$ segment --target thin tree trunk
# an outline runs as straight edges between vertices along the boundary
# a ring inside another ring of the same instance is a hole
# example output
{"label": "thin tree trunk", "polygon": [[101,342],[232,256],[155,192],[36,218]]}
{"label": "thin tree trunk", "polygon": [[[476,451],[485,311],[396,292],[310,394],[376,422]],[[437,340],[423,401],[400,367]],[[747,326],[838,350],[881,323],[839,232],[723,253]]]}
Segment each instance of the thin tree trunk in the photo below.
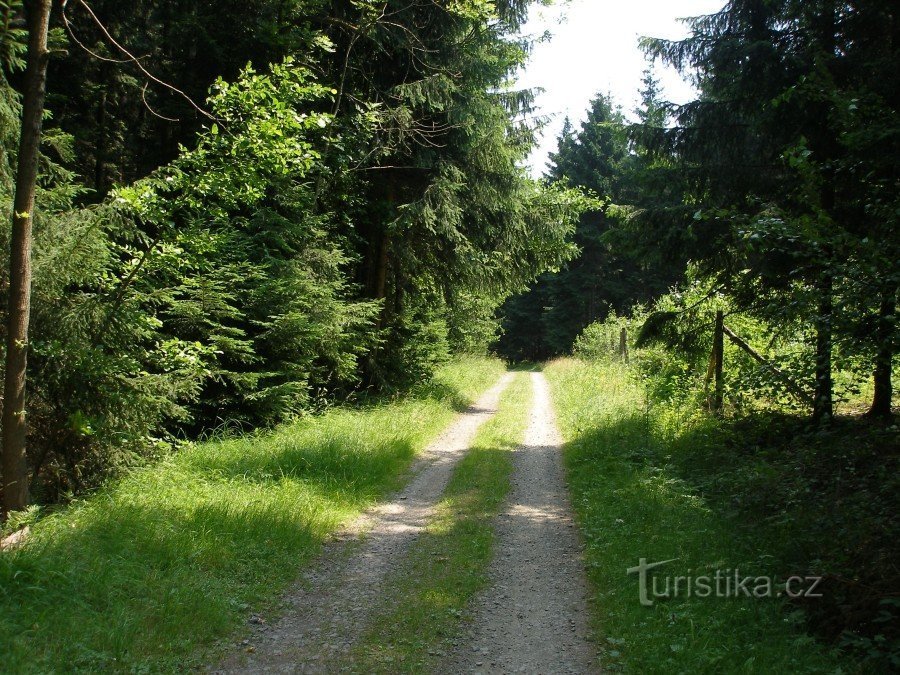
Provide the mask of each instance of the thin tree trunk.
{"label": "thin tree trunk", "polygon": [[816,422],[823,423],[829,423],[833,414],[832,344],[833,340],[833,292],[831,279],[827,278],[822,283],[820,290],[821,294],[817,311],[816,326],[816,362],[815,366],[816,388],[814,402],[813,417]]}
{"label": "thin tree trunk", "polygon": [[894,333],[892,318],[896,309],[896,290],[892,288],[882,293],[876,337],[878,350],[875,361],[874,378],[874,394],[871,407],[868,412],[868,416],[886,418],[892,415],[892,368]]}
{"label": "thin tree trunk", "polygon": [[[95,151],[94,181],[96,192],[101,195],[105,195],[105,173],[107,157],[106,138],[108,85],[103,77],[100,85],[102,89],[97,107],[96,121],[97,123],[97,141]],[[105,65],[103,71],[105,75]]]}
{"label": "thin tree trunk", "polygon": [[27,0],[24,5],[28,30],[28,48],[20,143],[19,148],[11,241],[10,278],[2,433],[3,514],[25,508],[28,500],[28,478],[26,460],[26,419],[25,396],[29,317],[30,311],[32,228],[48,59],[47,36],[52,0]]}
{"label": "thin tree trunk", "polygon": [[386,298],[388,266],[389,262],[389,244],[387,235],[381,235],[376,263],[374,289],[374,298],[380,300]]}
{"label": "thin tree trunk", "polygon": [[[833,413],[832,349],[833,345],[833,263],[841,254],[828,246],[825,263],[819,267],[819,299],[815,324],[816,334],[815,376],[816,382],[813,411],[813,419],[820,424],[830,423]],[[821,191],[821,207],[828,216],[822,224],[823,230],[828,231],[839,222],[836,207],[836,197],[834,160],[841,155],[840,146],[828,122],[829,103],[823,101],[815,106],[819,118],[812,130],[812,148],[814,155],[818,155],[823,169]],[[821,47],[815,58],[817,67],[829,73],[834,65],[837,25],[837,0],[829,0],[822,4],[814,23]]]}

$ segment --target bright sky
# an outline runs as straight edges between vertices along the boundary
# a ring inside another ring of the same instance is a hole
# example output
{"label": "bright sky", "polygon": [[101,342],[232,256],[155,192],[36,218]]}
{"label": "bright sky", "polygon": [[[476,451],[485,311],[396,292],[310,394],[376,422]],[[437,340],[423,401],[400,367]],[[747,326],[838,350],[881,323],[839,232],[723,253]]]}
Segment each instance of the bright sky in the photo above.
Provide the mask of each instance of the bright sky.
{"label": "bright sky", "polygon": [[[687,29],[677,18],[714,13],[724,6],[725,0],[559,0],[554,7],[533,7],[531,19],[523,31],[527,35],[539,35],[548,30],[554,35],[550,41],[536,45],[529,64],[519,79],[520,87],[541,87],[546,91],[536,100],[541,113],[554,118],[545,130],[542,143],[529,160],[534,176],[543,173],[549,152],[555,151],[557,138],[568,114],[576,128],[583,119],[590,101],[597,93],[611,94],[629,116],[638,103],[641,76],[648,63],[638,47],[639,37],[647,36],[677,39],[687,36]],[[656,72],[662,83],[664,97],[675,102],[686,102],[693,97],[693,89],[672,70],[657,63]]]}

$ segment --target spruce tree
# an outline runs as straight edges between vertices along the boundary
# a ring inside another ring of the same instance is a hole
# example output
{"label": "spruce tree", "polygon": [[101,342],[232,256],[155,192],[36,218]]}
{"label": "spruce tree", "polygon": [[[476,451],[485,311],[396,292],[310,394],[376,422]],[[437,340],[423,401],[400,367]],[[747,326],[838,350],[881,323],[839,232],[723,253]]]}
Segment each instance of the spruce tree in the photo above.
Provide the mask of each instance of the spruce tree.
{"label": "spruce tree", "polygon": [[[709,275],[716,278],[742,308],[773,320],[806,319],[814,329],[813,351],[816,419],[827,422],[833,411],[832,360],[836,349],[858,350],[850,336],[858,333],[864,318],[878,313],[879,297],[891,297],[892,272],[868,252],[871,239],[879,236],[888,250],[895,250],[896,237],[884,232],[874,219],[860,216],[859,207],[875,195],[865,171],[875,163],[862,160],[854,146],[861,130],[855,92],[884,92],[881,80],[896,78],[896,65],[870,69],[860,66],[872,44],[855,31],[861,25],[892,18],[890,11],[879,4],[852,6],[826,0],[802,3],[732,0],[720,13],[691,20],[692,36],[681,42],[645,41],[648,52],[695,76],[702,96],[684,107],[672,107],[677,126],[657,135],[650,147],[676,162],[690,188],[696,245],[689,253]],[[879,336],[882,383],[891,330],[882,321]],[[890,102],[879,108],[872,96],[869,110],[890,127]],[[871,64],[886,62],[896,43],[887,41]],[[859,290],[859,279],[874,273],[874,293]]]}

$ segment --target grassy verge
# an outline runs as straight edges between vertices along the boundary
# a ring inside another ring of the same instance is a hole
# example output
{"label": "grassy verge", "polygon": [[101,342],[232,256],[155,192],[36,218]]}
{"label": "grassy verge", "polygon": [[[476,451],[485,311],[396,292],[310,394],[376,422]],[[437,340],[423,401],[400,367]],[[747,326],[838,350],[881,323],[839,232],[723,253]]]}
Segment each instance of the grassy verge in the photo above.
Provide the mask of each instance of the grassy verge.
{"label": "grassy verge", "polygon": [[553,391],[563,435],[567,441],[566,459],[574,506],[586,540],[589,576],[596,591],[594,605],[598,634],[604,636],[604,669],[643,673],[823,673],[856,671],[856,667],[834,650],[805,633],[804,613],[781,598],[713,597],[686,597],[683,583],[680,597],[653,599],[653,607],[639,604],[637,575],[625,573],[643,558],[650,562],[678,559],[656,570],[659,591],[665,591],[664,576],[713,575],[717,569],[750,576],[804,574],[788,551],[800,541],[809,542],[800,513],[770,508],[763,498],[756,506],[739,502],[757,491],[760,478],[777,484],[779,473],[751,451],[743,455],[723,441],[722,423],[703,416],[672,415],[670,410],[649,402],[641,384],[620,365],[561,360],[545,369]]}
{"label": "grassy verge", "polygon": [[181,671],[200,664],[204,648],[234,632],[245,621],[249,610],[275,598],[316,551],[326,535],[400,483],[404,470],[432,436],[450,421],[458,409],[499,378],[504,368],[497,360],[469,359],[444,368],[435,379],[407,399],[362,410],[336,410],[261,435],[197,445],[145,470],[138,471],[95,495],[37,522],[25,547],[0,553],[0,669],[5,672],[142,671]]}
{"label": "grassy verge", "polygon": [[353,669],[357,672],[426,672],[441,656],[465,612],[466,604],[486,583],[493,542],[493,522],[508,491],[512,463],[510,453],[523,439],[531,397],[531,386],[528,374],[520,373],[503,396],[499,413],[482,427],[470,451],[457,467],[427,532],[418,539],[406,561],[388,585],[392,592],[371,628],[353,654]]}

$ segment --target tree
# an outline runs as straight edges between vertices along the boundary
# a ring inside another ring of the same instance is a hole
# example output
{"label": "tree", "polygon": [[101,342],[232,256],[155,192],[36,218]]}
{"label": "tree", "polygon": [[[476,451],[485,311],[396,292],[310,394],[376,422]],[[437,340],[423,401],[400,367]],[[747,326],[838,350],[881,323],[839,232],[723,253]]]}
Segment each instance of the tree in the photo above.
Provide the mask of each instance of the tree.
{"label": "tree", "polygon": [[[642,189],[647,170],[645,159],[631,150],[624,116],[609,97],[599,95],[592,102],[585,121],[576,133],[567,119],[558,142],[558,151],[551,155],[550,181],[571,185],[603,198],[605,203],[596,205],[581,215],[573,239],[580,255],[562,266],[557,272],[541,276],[526,294],[510,299],[503,308],[504,334],[499,343],[502,352],[512,358],[544,358],[569,351],[577,337],[588,324],[605,318],[611,313],[624,313],[637,303],[646,302],[665,291],[681,275],[681,269],[647,253],[638,243],[643,234],[629,220],[634,212],[647,202],[651,191]],[[648,104],[639,113],[656,122],[660,114]],[[657,86],[649,75],[649,86]],[[652,91],[644,97],[655,98]]]}
{"label": "tree", "polygon": [[[314,0],[276,0],[199,2],[180,0],[137,0],[128,4],[112,0],[70,0],[54,20],[68,35],[68,54],[51,62],[48,106],[55,111],[53,124],[73,135],[78,149],[74,167],[94,193],[84,197],[98,202],[116,185],[130,184],[177,157],[180,144],[190,147],[195,136],[209,120],[199,111],[217,77],[233,82],[248,63],[262,69],[290,54],[306,55],[311,66],[318,51],[313,43],[316,32],[309,23],[323,16],[324,3]],[[111,42],[110,37],[140,59],[142,70]],[[159,83],[170,84],[183,95]],[[160,81],[147,78],[147,71]]]}
{"label": "tree", "polygon": [[[571,255],[570,233],[585,201],[572,189],[530,180],[521,166],[535,139],[522,114],[530,109],[531,93],[515,91],[510,79],[526,55],[527,44],[514,36],[530,3],[469,1],[448,3],[280,1],[206,5],[175,0],[141,0],[127,8],[107,0],[71,0],[50,42],[69,35],[67,55],[53,61],[37,199],[29,367],[28,465],[35,499],[51,502],[99,485],[107,476],[176,447],[179,439],[222,424],[269,425],[308,410],[324,398],[351,398],[372,384],[389,391],[422,379],[453,350],[482,351],[496,333],[495,308],[510,293]],[[19,106],[3,81],[0,85],[0,193],[7,202]],[[6,75],[18,56],[14,22],[0,23]]]}
{"label": "tree", "polygon": [[[328,36],[335,45],[332,70],[341,75],[336,83],[338,117],[347,116],[365,101],[378,102],[379,124],[364,163],[357,168],[365,207],[355,215],[353,234],[360,262],[357,277],[369,297],[383,304],[378,326],[384,342],[369,360],[369,379],[384,384],[424,374],[418,365],[403,360],[417,353],[425,366],[439,356],[446,342],[434,339],[437,324],[445,320],[448,302],[460,291],[498,302],[546,268],[562,261],[571,251],[565,238],[577,209],[567,206],[571,195],[529,180],[521,166],[534,141],[532,128],[520,121],[531,108],[532,93],[514,90],[509,80],[526,57],[528,43],[514,36],[526,16],[529,2],[404,3],[404,2],[342,4]],[[416,340],[435,345],[429,358],[425,349],[407,350],[404,345]]]}
{"label": "tree", "polygon": [[[682,41],[646,40],[647,52],[693,74],[701,89],[701,98],[683,107],[671,107],[677,125],[648,140],[651,147],[677,164],[690,188],[688,203],[695,205],[689,255],[733,297],[738,307],[777,323],[801,319],[814,328],[810,353],[815,387],[813,418],[825,422],[833,415],[833,358],[848,357],[873,343],[870,339],[852,339],[878,310],[872,301],[891,291],[893,273],[871,250],[872,239],[894,252],[896,237],[867,213],[883,203],[890,170],[858,152],[863,121],[855,114],[861,100],[886,129],[896,125],[896,109],[882,81],[896,82],[896,58],[890,59],[897,42],[887,38],[877,49],[859,28],[873,22],[893,26],[891,11],[882,2],[852,6],[830,0],[799,3],[785,1],[731,0],[720,13],[691,20],[692,36]],[[874,288],[863,290],[860,279],[875,279]],[[884,329],[879,342],[891,344]],[[890,223],[897,217],[881,210]]]}
{"label": "tree", "polygon": [[24,509],[28,502],[28,479],[26,459],[26,376],[32,279],[31,262],[33,221],[46,87],[46,75],[49,58],[48,31],[52,0],[27,0],[24,4],[28,34],[21,131],[16,175],[10,262],[9,294],[2,429],[3,513]]}

